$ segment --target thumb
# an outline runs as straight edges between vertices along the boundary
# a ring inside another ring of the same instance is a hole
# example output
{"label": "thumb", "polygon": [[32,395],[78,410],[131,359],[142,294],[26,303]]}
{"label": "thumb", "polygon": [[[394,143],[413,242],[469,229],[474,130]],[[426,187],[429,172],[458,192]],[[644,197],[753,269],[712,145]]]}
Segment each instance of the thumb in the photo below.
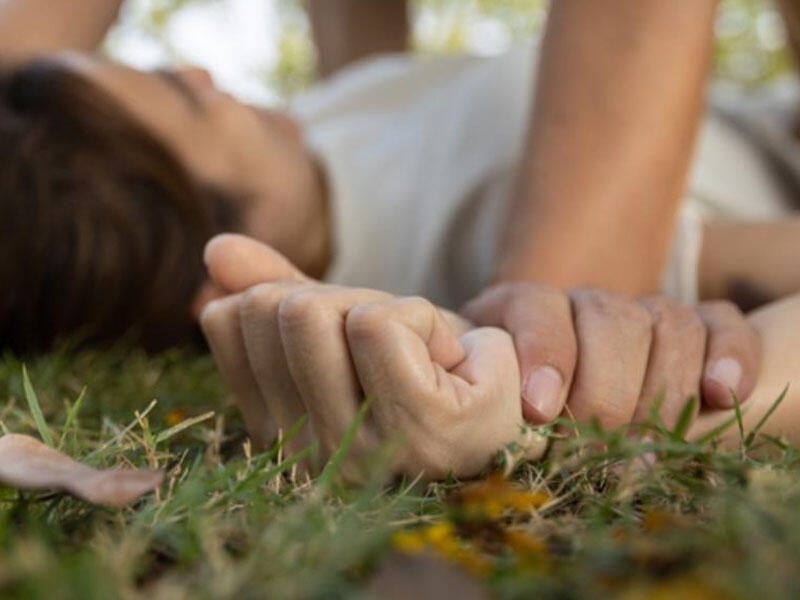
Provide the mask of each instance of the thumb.
{"label": "thumb", "polygon": [[303,281],[308,279],[289,260],[272,248],[253,239],[239,234],[221,234],[211,239],[205,247],[204,258],[211,280],[225,293],[237,293],[258,284],[290,279]]}

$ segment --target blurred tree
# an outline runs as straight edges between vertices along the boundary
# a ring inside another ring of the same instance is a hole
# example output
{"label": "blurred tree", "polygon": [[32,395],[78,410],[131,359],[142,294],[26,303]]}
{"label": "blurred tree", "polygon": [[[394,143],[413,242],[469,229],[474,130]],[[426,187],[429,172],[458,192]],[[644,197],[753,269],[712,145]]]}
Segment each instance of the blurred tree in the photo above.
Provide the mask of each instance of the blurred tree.
{"label": "blurred tree", "polygon": [[[468,51],[484,55],[501,52],[512,44],[539,35],[546,18],[547,0],[411,0],[414,7],[415,21],[413,45],[418,51],[429,53]],[[761,85],[788,71],[791,67],[783,24],[775,6],[767,0],[724,0],[717,24],[717,43],[715,57],[716,78],[745,87]],[[314,50],[309,35],[309,26],[302,7],[302,0],[275,0],[281,22],[281,32],[277,41],[278,59],[264,84],[283,96],[289,96],[313,83],[314,74]],[[133,0],[145,6],[144,17],[134,24],[160,40],[167,54],[171,55],[167,25],[173,16],[190,4],[227,1],[223,0]]]}

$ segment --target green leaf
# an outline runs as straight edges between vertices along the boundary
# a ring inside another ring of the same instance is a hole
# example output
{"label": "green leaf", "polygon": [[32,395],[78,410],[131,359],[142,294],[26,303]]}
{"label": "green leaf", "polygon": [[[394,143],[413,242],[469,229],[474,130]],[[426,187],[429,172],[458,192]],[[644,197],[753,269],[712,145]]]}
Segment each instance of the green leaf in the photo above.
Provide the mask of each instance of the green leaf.
{"label": "green leaf", "polygon": [[780,405],[788,394],[789,386],[788,383],[777,399],[773,403],[767,411],[748,435],[745,441],[745,446],[749,448],[753,443],[758,433],[775,411]]}
{"label": "green leaf", "polygon": [[30,381],[26,367],[22,366],[23,387],[25,397],[41,438],[43,442],[52,447],[55,445],[51,433],[42,413],[38,398]]}
{"label": "green leaf", "polygon": [[345,459],[349,453],[355,440],[358,431],[365,419],[374,399],[369,396],[361,406],[345,434],[338,448],[331,457],[320,475],[318,482],[320,489],[327,490],[333,482],[340,471]]}
{"label": "green leaf", "polygon": [[741,409],[741,404],[734,390],[730,390],[734,405],[735,416],[740,436],[740,440],[744,443],[745,436],[744,431],[744,426],[743,417]]}
{"label": "green leaf", "polygon": [[737,417],[733,416],[728,419],[719,425],[710,430],[705,434],[696,440],[695,443],[699,446],[703,446],[714,440],[726,430],[732,426],[733,424],[737,422]]}
{"label": "green leaf", "polygon": [[159,433],[155,438],[155,443],[161,443],[171,438],[185,430],[197,424],[212,418],[215,414],[214,410],[201,415],[187,419]]}
{"label": "green leaf", "polygon": [[63,448],[67,436],[73,423],[77,417],[86,394],[87,388],[84,386],[74,404],[70,407],[64,424],[62,434],[58,446],[59,451]]}
{"label": "green leaf", "polygon": [[674,428],[671,432],[671,437],[676,441],[684,441],[698,406],[698,400],[696,396],[691,396],[685,404],[680,413]]}

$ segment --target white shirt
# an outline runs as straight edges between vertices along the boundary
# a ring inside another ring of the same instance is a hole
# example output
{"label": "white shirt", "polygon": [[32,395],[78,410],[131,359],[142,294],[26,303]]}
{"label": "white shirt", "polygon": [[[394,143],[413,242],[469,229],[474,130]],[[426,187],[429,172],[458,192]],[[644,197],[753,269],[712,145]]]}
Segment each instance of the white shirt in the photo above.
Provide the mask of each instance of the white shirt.
{"label": "white shirt", "polygon": [[[402,295],[420,294],[441,305],[456,309],[487,285],[497,255],[499,238],[509,209],[517,166],[522,154],[534,88],[536,49],[520,48],[501,56],[491,58],[394,55],[358,63],[294,101],[293,110],[305,127],[307,142],[326,165],[331,189],[335,255],[326,280],[344,285],[371,287]],[[741,211],[767,215],[783,210],[785,191],[778,183],[762,153],[735,128],[719,117],[709,116],[703,129],[690,185],[689,198],[678,228],[672,258],[664,276],[666,293],[692,303],[696,297],[696,269],[700,246],[700,218],[713,207],[724,213]],[[762,208],[751,208],[757,197]]]}

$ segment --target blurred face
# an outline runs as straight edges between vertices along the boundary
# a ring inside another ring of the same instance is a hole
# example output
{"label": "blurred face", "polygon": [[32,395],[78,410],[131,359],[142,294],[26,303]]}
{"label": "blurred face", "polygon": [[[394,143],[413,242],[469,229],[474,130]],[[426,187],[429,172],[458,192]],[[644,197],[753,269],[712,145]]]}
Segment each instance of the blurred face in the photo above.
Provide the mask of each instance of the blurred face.
{"label": "blurred face", "polygon": [[317,183],[315,167],[305,147],[297,124],[287,115],[250,106],[217,89],[207,71],[195,68],[152,72],[144,72],[84,55],[68,55],[67,64],[111,95],[170,149],[195,177],[206,183],[244,194],[245,232],[269,243],[277,243],[275,220],[280,219],[282,228],[292,230],[292,218],[303,220],[293,214]]}

